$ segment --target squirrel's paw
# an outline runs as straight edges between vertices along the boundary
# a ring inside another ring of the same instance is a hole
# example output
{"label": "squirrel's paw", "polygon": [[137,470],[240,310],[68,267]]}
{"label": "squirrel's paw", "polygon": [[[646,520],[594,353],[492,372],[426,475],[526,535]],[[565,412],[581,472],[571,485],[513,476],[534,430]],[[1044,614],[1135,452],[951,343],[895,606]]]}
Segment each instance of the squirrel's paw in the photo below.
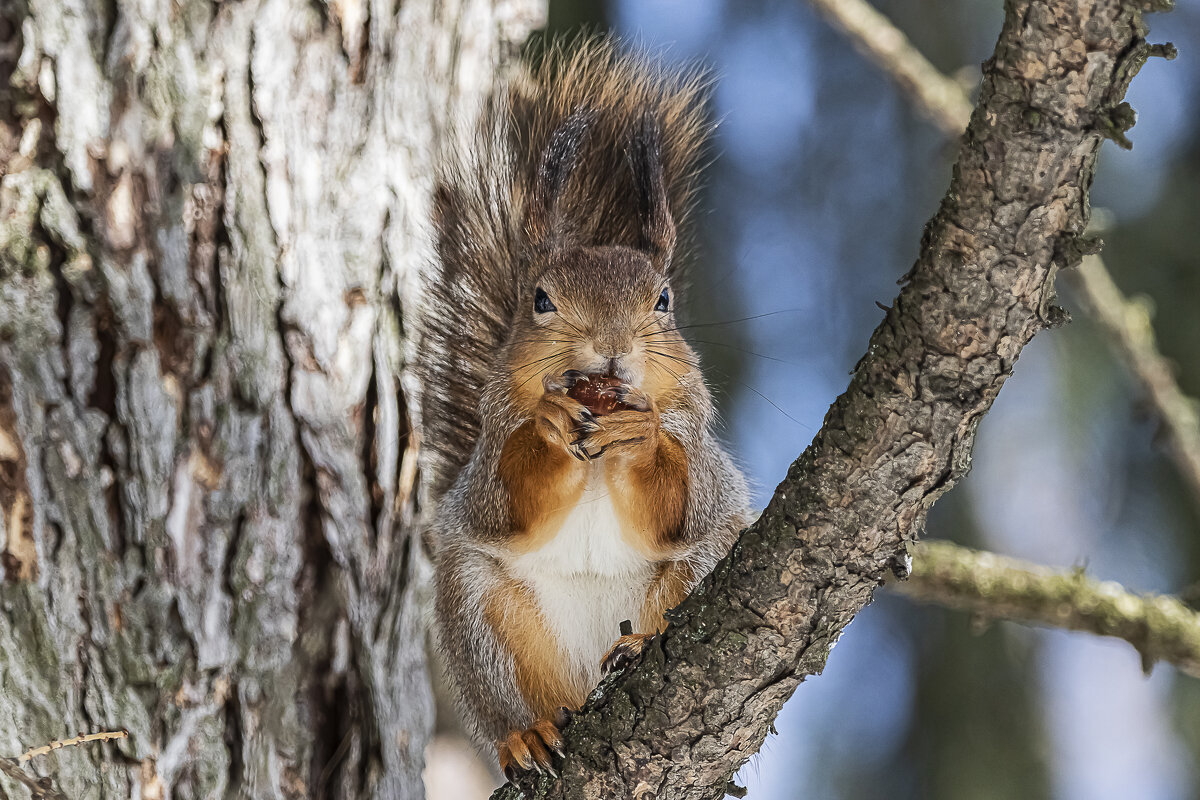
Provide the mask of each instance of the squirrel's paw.
{"label": "squirrel's paw", "polygon": [[562,758],[564,743],[558,727],[549,719],[542,719],[535,722],[526,730],[512,730],[506,738],[497,743],[497,752],[499,764],[506,777],[511,781],[515,780],[521,772],[535,771],[539,773],[546,772],[557,777],[557,773],[553,768],[551,752]]}
{"label": "squirrel's paw", "polygon": [[629,410],[616,412],[597,417],[579,430],[571,444],[583,449],[589,458],[594,458],[611,449],[623,449],[656,443],[659,421],[656,413],[650,410]]}
{"label": "squirrel's paw", "polygon": [[633,634],[620,636],[601,662],[602,675],[607,675],[632,663],[640,656],[645,647],[646,643],[655,634],[649,633]]}
{"label": "squirrel's paw", "polygon": [[647,412],[653,410],[653,404],[649,396],[641,389],[630,384],[621,384],[611,390],[618,402],[637,412]]}
{"label": "squirrel's paw", "polygon": [[588,378],[583,372],[576,370],[567,370],[566,372],[556,375],[547,373],[543,378],[543,386],[546,393],[551,394],[565,393],[574,387],[580,381]]}
{"label": "squirrel's paw", "polygon": [[569,386],[562,386],[561,381],[569,376],[548,376],[543,380],[547,390],[538,403],[534,411],[534,417],[538,430],[547,441],[562,447],[578,460],[586,460],[586,454],[581,452],[575,442],[581,435],[585,435],[595,428],[595,415],[586,407],[564,393]]}

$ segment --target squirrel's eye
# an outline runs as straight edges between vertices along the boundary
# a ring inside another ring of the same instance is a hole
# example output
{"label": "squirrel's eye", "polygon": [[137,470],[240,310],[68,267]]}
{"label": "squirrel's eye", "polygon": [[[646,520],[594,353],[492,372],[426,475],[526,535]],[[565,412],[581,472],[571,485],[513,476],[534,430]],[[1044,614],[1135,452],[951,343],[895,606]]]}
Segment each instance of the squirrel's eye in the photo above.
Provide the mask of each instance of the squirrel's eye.
{"label": "squirrel's eye", "polygon": [[669,311],[670,305],[670,297],[668,289],[664,288],[654,308],[655,311],[660,311],[664,312]]}
{"label": "squirrel's eye", "polygon": [[547,294],[541,287],[537,287],[535,294],[534,311],[539,314],[557,311],[556,307],[551,301]]}

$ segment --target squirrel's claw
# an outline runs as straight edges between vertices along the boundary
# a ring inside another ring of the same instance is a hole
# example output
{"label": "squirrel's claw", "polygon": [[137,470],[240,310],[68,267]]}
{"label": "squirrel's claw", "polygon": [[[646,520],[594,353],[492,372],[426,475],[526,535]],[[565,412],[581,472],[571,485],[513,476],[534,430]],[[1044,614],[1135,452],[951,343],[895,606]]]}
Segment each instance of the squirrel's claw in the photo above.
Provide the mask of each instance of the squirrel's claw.
{"label": "squirrel's claw", "polygon": [[544,376],[542,381],[545,391],[553,393],[565,392],[571,389],[582,379],[586,379],[587,375],[577,370],[568,370],[558,375],[554,375],[548,373]]}
{"label": "squirrel's claw", "polygon": [[[575,712],[571,709],[565,706],[560,706],[556,711],[553,721],[555,727],[561,730],[565,729],[572,719]],[[561,750],[558,754],[562,755]]]}
{"label": "squirrel's claw", "polygon": [[557,777],[552,761],[551,752],[562,757],[564,743],[558,728],[554,723],[547,719],[536,720],[529,728],[522,730],[513,730],[504,739],[497,743],[497,755],[500,767],[508,780],[517,781],[523,772],[548,773]]}
{"label": "squirrel's claw", "polygon": [[588,435],[583,435],[570,443],[569,451],[573,456],[582,461],[592,461],[602,456],[609,446],[607,444],[600,447],[596,452],[590,452],[585,443]]}
{"label": "squirrel's claw", "polygon": [[606,676],[612,672],[632,664],[643,652],[646,642],[655,634],[630,634],[619,637],[602,661],[601,666],[602,674]]}
{"label": "squirrel's claw", "polygon": [[573,431],[575,438],[569,442],[569,450],[573,456],[582,461],[591,461],[603,454],[604,446],[597,452],[589,452],[586,443],[591,436],[599,430],[601,426],[596,420],[596,416],[585,408],[581,419]]}
{"label": "squirrel's claw", "polygon": [[585,420],[578,423],[572,431],[574,437],[569,443],[568,447],[577,448],[590,460],[598,458],[610,449],[625,449],[642,445],[651,440],[656,421],[643,412],[629,410],[599,417],[594,421]]}
{"label": "squirrel's claw", "polygon": [[571,444],[576,444],[581,442],[592,434],[600,430],[601,426],[596,420],[596,416],[591,412],[586,409],[580,414],[580,419],[573,432],[577,434],[577,438]]}
{"label": "squirrel's claw", "polygon": [[652,404],[647,394],[640,389],[629,384],[621,384],[610,390],[618,401],[633,411],[646,412],[652,410]]}

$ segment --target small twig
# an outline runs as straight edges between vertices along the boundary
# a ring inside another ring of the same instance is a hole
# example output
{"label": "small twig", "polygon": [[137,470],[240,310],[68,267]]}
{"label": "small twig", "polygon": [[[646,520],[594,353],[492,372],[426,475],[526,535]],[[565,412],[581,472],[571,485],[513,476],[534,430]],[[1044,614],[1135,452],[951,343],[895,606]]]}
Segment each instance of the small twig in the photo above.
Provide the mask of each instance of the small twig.
{"label": "small twig", "polygon": [[891,21],[863,0],[810,0],[811,4],[832,24],[848,36],[856,49],[886,73],[908,94],[918,102],[923,113],[948,136],[958,138],[967,127],[973,107],[966,93],[958,82],[944,75],[923,56]]}
{"label": "small twig", "polygon": [[[1190,488],[1193,497],[1200,504],[1200,417],[1195,400],[1181,392],[1169,361],[1159,352],[1144,304],[1127,299],[1116,286],[1099,255],[1086,256],[1077,272],[1068,274],[1080,292],[1082,302],[1111,341],[1117,353],[1139,383],[1164,426],[1169,453]],[[936,69],[889,19],[862,0],[809,0],[814,7],[851,39],[855,46],[918,103],[922,111],[946,136],[957,139],[966,127],[973,107],[962,86]],[[1173,49],[1164,47],[1157,54],[1167,58],[1173,57]]]}
{"label": "small twig", "polygon": [[940,541],[926,541],[917,546],[910,579],[894,585],[896,590],[915,599],[980,614],[985,617],[1062,628],[1124,639],[1138,650],[1147,673],[1156,661],[1167,661],[1189,675],[1200,677],[1200,615],[1172,596],[1133,594],[1114,582],[1103,582],[1090,578],[1080,570],[1057,570]]}
{"label": "small twig", "polygon": [[1088,312],[1108,337],[1124,363],[1138,382],[1162,421],[1169,453],[1196,500],[1200,503],[1200,417],[1195,400],[1184,394],[1176,381],[1171,363],[1158,350],[1146,303],[1126,298],[1120,291],[1098,257],[1086,256],[1075,276],[1072,285],[1077,288]]}
{"label": "small twig", "polygon": [[26,773],[15,759],[0,757],[0,772],[17,782],[23,785],[28,789],[35,800],[65,800],[64,796],[50,785],[46,779],[38,780]]}
{"label": "small twig", "polygon": [[17,763],[24,763],[38,756],[46,754],[54,750],[70,747],[92,742],[123,739],[128,736],[128,732],[124,730],[118,731],[105,731],[82,735],[62,740],[57,740],[41,746],[30,749],[16,759]]}
{"label": "small twig", "polygon": [[123,739],[128,736],[128,731],[106,731],[83,735],[61,740],[57,740],[29,750],[16,758],[0,757],[0,772],[25,786],[36,800],[66,800],[65,796],[55,788],[48,777],[37,779],[25,772],[21,766],[34,758],[62,748],[93,742]]}

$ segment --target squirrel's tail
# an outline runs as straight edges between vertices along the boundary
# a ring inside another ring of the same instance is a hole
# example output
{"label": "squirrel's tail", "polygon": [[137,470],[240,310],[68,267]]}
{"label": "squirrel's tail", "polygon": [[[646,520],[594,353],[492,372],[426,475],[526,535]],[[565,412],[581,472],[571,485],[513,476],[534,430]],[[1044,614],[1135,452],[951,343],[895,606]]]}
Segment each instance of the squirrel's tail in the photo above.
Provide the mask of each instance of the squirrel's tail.
{"label": "squirrel's tail", "polygon": [[[512,323],[516,299],[530,270],[535,269],[523,224],[543,155],[557,129],[579,111],[587,114],[587,132],[579,144],[571,174],[557,199],[576,242],[585,245],[640,245],[642,217],[629,151],[630,138],[648,122],[654,125],[669,207],[677,229],[684,233],[696,192],[701,159],[712,128],[707,109],[708,78],[701,69],[673,69],[645,55],[623,52],[610,37],[549,46],[539,62],[497,88],[486,102],[470,153],[458,153],[440,170],[434,196],[437,261],[425,284],[421,348],[423,460],[435,498],[447,489],[468,459],[481,428],[476,404]],[[668,267],[675,279],[683,259],[677,254]]]}

